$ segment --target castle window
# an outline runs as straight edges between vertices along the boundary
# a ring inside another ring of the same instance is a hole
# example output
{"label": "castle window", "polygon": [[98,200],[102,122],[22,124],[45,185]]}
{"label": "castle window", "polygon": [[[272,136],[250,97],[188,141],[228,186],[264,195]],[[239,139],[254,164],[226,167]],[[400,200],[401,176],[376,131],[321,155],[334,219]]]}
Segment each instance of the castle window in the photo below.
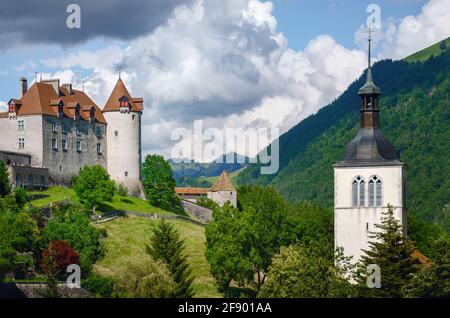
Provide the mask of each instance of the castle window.
{"label": "castle window", "polygon": [[97,125],[96,128],[96,134],[98,138],[101,138],[102,136],[102,127],[99,125]]}
{"label": "castle window", "polygon": [[81,152],[82,150],[81,141],[82,140],[78,139],[77,138],[76,145],[77,152]]}
{"label": "castle window", "polygon": [[132,117],[133,122],[134,121],[136,116],[133,114]]}
{"label": "castle window", "polygon": [[125,177],[128,177],[128,171],[125,172]]}
{"label": "castle window", "polygon": [[24,138],[19,138],[18,141],[18,148],[20,149],[24,149],[25,145],[25,141]]}
{"label": "castle window", "polygon": [[75,127],[76,131],[76,134],[79,135],[81,134],[81,132],[79,124],[77,123]]}
{"label": "castle window", "polygon": [[19,120],[18,123],[18,131],[24,131],[24,122],[23,120]]}
{"label": "castle window", "polygon": [[51,126],[52,132],[56,133],[57,131],[57,126],[56,122],[52,122]]}
{"label": "castle window", "polygon": [[59,166],[59,171],[62,172],[63,171],[63,167],[61,166]]}
{"label": "castle window", "polygon": [[51,145],[52,149],[56,150],[58,149],[58,145],[57,140],[56,138],[52,138],[51,141]]}
{"label": "castle window", "polygon": [[101,143],[97,143],[97,153],[100,154],[102,153],[102,150]]}
{"label": "castle window", "polygon": [[365,183],[364,179],[360,176],[359,176],[354,179],[352,186],[352,204],[354,207],[358,207],[365,206]]}
{"label": "castle window", "polygon": [[66,122],[62,122],[62,133],[67,133],[68,129],[67,124]]}
{"label": "castle window", "polygon": [[46,185],[46,183],[45,176],[40,176],[40,185],[41,187],[45,187]]}
{"label": "castle window", "polygon": [[67,151],[68,149],[68,144],[66,139],[62,139],[62,147],[63,151]]}
{"label": "castle window", "polygon": [[369,206],[374,207],[381,207],[382,205],[382,182],[380,178],[376,176],[372,176],[369,182],[369,187],[368,191],[369,197]]}
{"label": "castle window", "polygon": [[115,131],[114,133],[117,138],[118,135],[118,131]]}
{"label": "castle window", "polygon": [[28,185],[31,187],[35,186],[34,185],[33,175],[29,175],[28,178]]}

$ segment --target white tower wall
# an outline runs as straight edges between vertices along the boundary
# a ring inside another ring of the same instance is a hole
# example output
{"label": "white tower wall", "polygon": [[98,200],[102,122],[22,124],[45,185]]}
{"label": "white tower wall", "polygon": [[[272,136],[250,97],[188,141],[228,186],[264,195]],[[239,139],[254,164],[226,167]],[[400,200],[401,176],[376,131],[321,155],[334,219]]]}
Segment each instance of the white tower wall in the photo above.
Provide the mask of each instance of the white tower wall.
{"label": "white tower wall", "polygon": [[144,197],[140,180],[141,156],[141,112],[125,112],[113,111],[111,112],[105,112],[104,116],[108,124],[107,129],[107,152],[108,156],[107,160],[108,172],[117,184],[121,184],[128,188],[130,196]]}
{"label": "white tower wall", "polygon": [[[364,253],[362,249],[366,250],[369,249],[370,233],[376,231],[375,224],[380,224],[383,216],[383,212],[387,211],[387,206],[390,205],[394,207],[394,214],[403,226],[405,234],[407,221],[406,216],[406,210],[404,201],[405,195],[404,169],[402,165],[397,166],[357,167],[335,167],[334,171],[335,175],[335,247],[343,247],[345,256],[353,256],[353,262],[357,262]],[[368,207],[368,182],[372,176],[376,176],[381,179],[383,183],[382,190],[382,207]],[[354,179],[359,176],[363,177],[365,181],[365,206],[361,207],[352,207],[352,186]]]}

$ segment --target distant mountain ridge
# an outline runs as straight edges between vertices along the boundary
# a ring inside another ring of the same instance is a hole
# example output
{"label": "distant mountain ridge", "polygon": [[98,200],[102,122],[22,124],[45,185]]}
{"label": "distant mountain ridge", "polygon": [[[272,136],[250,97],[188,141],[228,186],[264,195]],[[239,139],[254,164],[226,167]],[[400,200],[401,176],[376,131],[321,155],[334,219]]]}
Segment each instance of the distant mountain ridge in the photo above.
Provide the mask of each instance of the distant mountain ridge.
{"label": "distant mountain ridge", "polygon": [[[207,187],[211,185],[208,181],[204,180],[200,181],[195,179],[206,177],[206,178],[213,177],[217,177],[225,170],[229,173],[237,171],[249,165],[250,158],[234,153],[229,154],[225,154],[210,163],[195,163],[190,160],[184,160],[186,163],[175,163],[175,159],[169,159],[168,161],[171,166],[173,171],[173,175],[179,186],[190,186]],[[232,163],[227,163],[227,158],[233,158]],[[177,162],[182,160],[176,160]]]}
{"label": "distant mountain ridge", "polygon": [[[395,146],[407,168],[408,186],[408,206],[411,213],[426,221],[438,223],[450,232],[450,218],[448,208],[450,201],[450,101],[450,44],[449,38],[402,61],[383,60],[374,65],[373,70],[375,83],[380,87],[383,94],[380,102],[381,110],[382,131]],[[251,165],[240,173],[237,179],[239,183],[257,183],[274,186],[285,197],[292,202],[311,201],[330,208],[333,206],[333,174],[332,165],[342,159],[345,144],[354,137],[359,126],[359,97],[357,93],[365,78],[365,73],[337,99],[314,115],[304,120],[280,138],[280,171],[274,176],[260,176],[258,165]]]}

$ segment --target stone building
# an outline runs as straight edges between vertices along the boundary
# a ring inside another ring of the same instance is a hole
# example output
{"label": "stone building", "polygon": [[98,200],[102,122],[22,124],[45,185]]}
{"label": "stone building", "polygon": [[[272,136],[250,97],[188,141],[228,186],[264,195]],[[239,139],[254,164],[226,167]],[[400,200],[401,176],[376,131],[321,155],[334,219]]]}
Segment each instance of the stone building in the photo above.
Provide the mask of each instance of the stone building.
{"label": "stone building", "polygon": [[[108,112],[108,117],[85,92],[73,89],[71,84],[60,85],[59,79],[36,82],[28,90],[27,79],[20,78],[20,98],[12,98],[8,103],[8,111],[0,114],[0,150],[5,154],[10,153],[9,158],[5,161],[12,169],[12,182],[16,185],[26,184],[30,187],[42,187],[42,176],[46,170],[45,185],[70,185],[73,176],[78,174],[83,167],[99,164],[107,169],[115,181],[130,187],[130,194],[140,195],[135,182],[139,183],[140,159],[140,119],[143,109],[143,99],[131,98],[120,78],[104,109]],[[26,156],[30,160],[25,164],[22,160],[20,165],[28,170],[15,173],[17,160],[12,159],[11,154]],[[117,172],[117,164],[122,164],[135,183],[127,182],[126,174],[122,179]],[[113,137],[114,133],[130,137],[131,146],[125,147],[123,141]],[[116,117],[115,113],[127,113],[137,119],[129,121],[123,115],[123,122]],[[113,165],[108,165],[108,150],[112,151]],[[122,148],[122,162],[116,157]],[[112,123],[108,123],[106,117],[110,118]],[[134,130],[134,134],[130,134],[129,130]],[[31,185],[30,180],[35,180]]]}
{"label": "stone building", "polygon": [[395,210],[395,215],[402,225],[406,235],[407,217],[407,210],[405,204],[405,176],[404,165],[399,159],[395,148],[383,135],[380,128],[380,116],[379,99],[381,92],[373,80],[370,59],[370,38],[369,41],[369,64],[366,83],[358,92],[361,98],[360,115],[360,129],[356,137],[346,146],[343,160],[334,166],[335,191],[334,204],[335,228],[335,247],[343,247],[345,256],[352,256],[354,262],[358,261],[363,253],[362,249],[369,249],[369,233],[376,230],[375,225],[380,224],[383,214],[390,204]]}
{"label": "stone building", "polygon": [[223,171],[219,178],[211,188],[176,188],[175,190],[178,195],[184,200],[189,202],[196,203],[198,199],[203,197],[210,199],[215,202],[220,206],[226,205],[224,203],[230,202],[232,206],[237,207],[237,192],[231,181],[227,172]]}

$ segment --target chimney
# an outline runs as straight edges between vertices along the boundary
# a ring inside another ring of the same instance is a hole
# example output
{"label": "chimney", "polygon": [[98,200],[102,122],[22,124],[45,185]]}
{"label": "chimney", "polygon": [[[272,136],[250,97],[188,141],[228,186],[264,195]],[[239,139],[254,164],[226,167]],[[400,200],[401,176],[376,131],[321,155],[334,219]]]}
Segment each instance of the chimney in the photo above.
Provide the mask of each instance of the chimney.
{"label": "chimney", "polygon": [[27,79],[23,77],[21,77],[19,81],[20,83],[20,97],[21,97],[27,92],[28,88],[28,86]]}
{"label": "chimney", "polygon": [[60,80],[58,79],[51,79],[49,80],[43,80],[42,83],[47,84],[53,85],[52,86],[58,96],[60,96],[59,88],[60,84]]}
{"label": "chimney", "polygon": [[61,86],[69,92],[69,95],[73,95],[72,84],[70,83],[66,83]]}

